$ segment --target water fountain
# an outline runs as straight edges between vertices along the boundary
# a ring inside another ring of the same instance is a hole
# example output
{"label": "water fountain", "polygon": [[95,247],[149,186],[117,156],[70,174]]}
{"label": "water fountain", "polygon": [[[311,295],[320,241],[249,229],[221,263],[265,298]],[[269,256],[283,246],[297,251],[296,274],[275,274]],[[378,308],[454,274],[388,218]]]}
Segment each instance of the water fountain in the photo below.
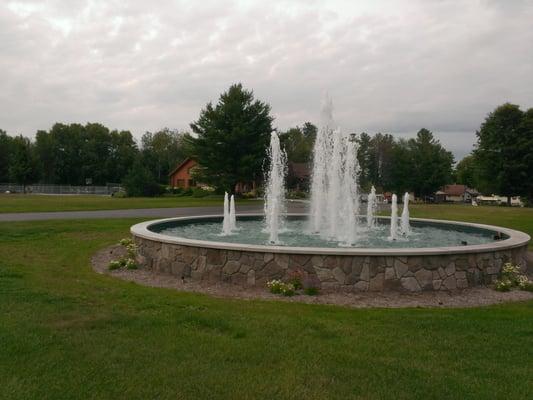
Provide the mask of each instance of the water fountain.
{"label": "water fountain", "polygon": [[274,131],[271,135],[270,145],[268,153],[269,159],[269,169],[266,175],[265,206],[265,230],[269,235],[269,243],[274,244],[279,244],[279,232],[283,224],[283,217],[285,213],[285,178],[287,170],[287,165],[286,154],[281,148],[278,134]]}
{"label": "water fountain", "polygon": [[[371,190],[368,198],[366,228],[360,227],[357,149],[356,136],[343,134],[333,123],[331,100],[327,99],[322,114],[323,122],[315,140],[311,189],[310,214],[285,214],[285,191],[286,159],[276,132],[272,132],[268,154],[270,163],[267,173],[264,214],[236,216],[234,199],[225,194],[223,216],[195,216],[143,222],[130,228],[139,250],[137,261],[141,268],[151,269],[153,273],[171,274],[193,280],[213,282],[222,281],[247,286],[264,286],[268,279],[287,279],[295,269],[302,270],[324,288],[360,291],[401,290],[411,291],[430,290],[451,290],[481,285],[497,278],[502,264],[509,261],[525,267],[529,236],[521,232],[499,227],[459,222],[416,219],[409,220],[408,193],[404,197],[404,206],[399,231],[397,196],[392,195],[391,218],[376,216],[377,206],[375,188]],[[398,240],[400,232],[404,237],[409,234],[409,240]],[[390,236],[386,234],[390,223]],[[461,266],[450,269],[450,265]]]}
{"label": "water fountain", "polygon": [[397,195],[395,194],[392,195],[391,206],[390,231],[389,241],[390,240],[394,241],[397,239],[398,229],[398,216]]}
{"label": "water fountain", "polygon": [[403,236],[408,236],[410,232],[409,213],[408,204],[409,206],[409,194],[407,191],[404,195],[403,200],[403,209],[401,217],[401,232]]}
{"label": "water fountain", "polygon": [[377,201],[376,190],[374,186],[373,185],[367,199],[367,215],[366,219],[367,223],[367,227],[370,229],[374,229],[376,227],[377,221],[375,216],[377,211]]}

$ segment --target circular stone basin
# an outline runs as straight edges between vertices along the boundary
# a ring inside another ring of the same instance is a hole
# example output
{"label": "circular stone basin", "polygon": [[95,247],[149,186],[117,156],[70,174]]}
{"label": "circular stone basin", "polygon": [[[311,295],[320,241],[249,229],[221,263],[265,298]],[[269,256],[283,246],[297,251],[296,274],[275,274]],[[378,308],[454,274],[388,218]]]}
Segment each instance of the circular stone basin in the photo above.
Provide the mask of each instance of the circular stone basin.
{"label": "circular stone basin", "polygon": [[[340,242],[329,240],[311,232],[308,228],[307,217],[294,215],[288,217],[279,235],[279,246],[304,247],[319,247],[388,248],[418,248],[471,245],[492,243],[496,234],[506,239],[507,235],[503,234],[497,229],[488,229],[475,226],[435,223],[430,221],[418,220],[411,221],[411,232],[404,238],[400,234],[396,240],[390,240],[390,220],[386,218],[380,218],[376,227],[372,230],[361,226],[358,240],[354,245],[348,246]],[[268,233],[264,231],[264,222],[262,217],[252,216],[243,216],[239,218],[238,230],[230,235],[221,235],[221,217],[208,217],[198,220],[173,220],[149,226],[149,231],[173,237],[220,242],[270,246]]]}
{"label": "circular stone basin", "polygon": [[221,235],[222,216],[209,216],[178,218],[150,221],[135,225],[130,229],[138,246],[137,263],[155,273],[170,274],[186,279],[211,282],[223,281],[246,286],[264,286],[270,279],[285,279],[296,271],[303,276],[306,285],[335,290],[374,291],[391,290],[410,291],[433,290],[450,290],[488,284],[495,280],[505,262],[513,262],[526,271],[527,242],[531,239],[527,234],[510,229],[487,225],[423,219],[411,219],[411,235],[392,241],[388,239],[390,218],[379,216],[377,229],[361,233],[354,247],[345,247],[341,243],[329,241],[307,231],[306,215],[289,214],[278,245],[268,245],[268,234],[263,231],[263,215],[238,215],[239,232],[226,236]]}

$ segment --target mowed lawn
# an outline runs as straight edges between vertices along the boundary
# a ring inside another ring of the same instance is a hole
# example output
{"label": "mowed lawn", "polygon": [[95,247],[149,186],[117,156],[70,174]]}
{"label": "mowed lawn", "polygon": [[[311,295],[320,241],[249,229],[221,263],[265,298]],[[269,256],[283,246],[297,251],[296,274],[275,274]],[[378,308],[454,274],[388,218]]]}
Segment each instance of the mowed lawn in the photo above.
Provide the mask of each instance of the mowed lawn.
{"label": "mowed lawn", "polygon": [[[0,223],[0,399],[445,399],[531,398],[533,386],[533,301],[471,309],[355,309],[281,302],[229,300],[141,286],[94,273],[89,264],[91,253],[128,235],[128,227],[139,220],[86,220],[25,223]],[[423,213],[425,208],[414,207],[413,214]]]}
{"label": "mowed lawn", "polygon": [[[221,205],[223,201],[223,196],[210,196],[202,198],[195,198],[190,196],[178,197],[130,198],[117,198],[109,196],[87,195],[56,195],[16,194],[0,194],[0,213],[33,212],[78,211],[125,209],[154,208],[190,207],[201,206],[212,206]],[[257,200],[237,200],[241,204],[257,204]]]}

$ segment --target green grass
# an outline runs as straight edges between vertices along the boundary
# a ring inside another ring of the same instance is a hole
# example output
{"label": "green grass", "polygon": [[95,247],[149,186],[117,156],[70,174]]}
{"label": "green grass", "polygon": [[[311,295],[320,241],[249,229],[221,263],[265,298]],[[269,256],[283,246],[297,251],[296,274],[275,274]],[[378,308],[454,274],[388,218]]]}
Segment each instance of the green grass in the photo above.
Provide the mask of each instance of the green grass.
{"label": "green grass", "polygon": [[91,220],[0,224],[0,399],[212,399],[485,399],[489,398],[526,399],[533,393],[533,301],[474,309],[356,309],[277,302],[224,300],[201,295],[140,286],[93,273],[89,265],[90,254],[126,235],[130,225],[137,220]]}
{"label": "green grass", "polygon": [[[64,211],[77,211],[125,209],[152,208],[188,207],[221,205],[223,197],[219,196],[200,198],[196,198],[188,196],[184,197],[129,198],[116,198],[108,196],[84,195],[46,195],[0,194],[0,213],[33,212]],[[257,200],[237,200],[241,204],[257,204]]]}

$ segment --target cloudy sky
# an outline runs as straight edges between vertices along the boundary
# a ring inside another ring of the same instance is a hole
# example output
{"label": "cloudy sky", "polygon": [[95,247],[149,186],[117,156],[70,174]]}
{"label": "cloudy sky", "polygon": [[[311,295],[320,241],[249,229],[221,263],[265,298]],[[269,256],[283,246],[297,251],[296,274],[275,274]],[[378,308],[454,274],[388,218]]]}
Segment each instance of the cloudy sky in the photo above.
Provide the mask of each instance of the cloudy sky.
{"label": "cloudy sky", "polygon": [[131,130],[138,138],[144,132],[166,127],[184,129],[198,116],[200,109],[235,82],[241,82],[259,98],[271,104],[276,126],[282,129],[309,121],[318,122],[323,95],[327,91],[334,101],[336,119],[341,128],[352,131],[385,132],[408,137],[424,126],[433,131],[458,158],[469,152],[475,139],[474,133],[487,113],[503,102],[509,101],[527,108],[533,107],[533,1],[522,0],[296,1],[260,1],[80,0],[18,1],[0,0],[0,127],[12,134],[34,135],[37,129],[49,129],[54,122],[102,122],[111,128]]}

